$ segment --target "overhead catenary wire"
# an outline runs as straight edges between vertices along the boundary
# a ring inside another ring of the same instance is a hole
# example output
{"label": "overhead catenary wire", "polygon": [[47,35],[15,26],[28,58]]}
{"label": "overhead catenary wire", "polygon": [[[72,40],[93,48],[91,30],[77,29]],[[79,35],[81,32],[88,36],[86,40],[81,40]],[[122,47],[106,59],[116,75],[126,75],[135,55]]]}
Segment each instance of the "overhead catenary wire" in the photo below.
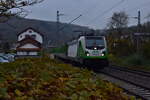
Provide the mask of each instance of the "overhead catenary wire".
{"label": "overhead catenary wire", "polygon": [[[120,1],[115,4],[110,8],[105,11],[99,15],[97,16],[92,20],[88,23],[87,24],[87,25],[92,22],[96,20],[100,15],[101,17],[112,10],[113,9],[117,7],[117,6],[121,4],[126,0],[122,0]],[[76,18],[72,20],[72,21],[67,24],[69,24],[73,23],[73,22],[86,14],[89,13],[89,10],[86,10],[85,12],[81,14]],[[65,24],[64,26],[59,29],[59,31],[63,30],[66,26]]]}
{"label": "overhead catenary wire", "polygon": [[[69,22],[68,21],[67,25],[71,24],[78,19],[84,15],[89,13],[90,11],[88,10],[96,6],[97,4],[97,3],[93,5],[91,5],[93,6],[89,8],[84,10],[83,13],[78,16]],[[68,26],[65,25],[61,27],[61,29],[60,27],[58,31],[61,31]]]}
{"label": "overhead catenary wire", "polygon": [[[97,4],[97,3],[93,5],[87,9],[84,10],[83,13],[82,12],[79,16],[72,20],[68,23],[67,22],[68,25],[73,23],[73,22],[81,17],[85,16],[84,15],[89,13],[90,12],[89,8],[90,9],[96,6]],[[66,29],[66,25],[62,26],[59,30],[60,31],[64,29],[65,27]]]}
{"label": "overhead catenary wire", "polygon": [[[91,23],[93,23],[98,20],[97,19],[99,19],[104,16],[106,14],[113,10],[114,8],[118,7],[120,5],[123,3],[128,0],[122,0],[118,2],[111,7],[107,9],[100,14],[98,15],[87,23],[86,26],[90,25]],[[132,10],[136,10],[137,9],[143,8],[143,7],[148,6],[150,2],[147,2],[139,5],[139,6],[130,9],[128,9],[126,11],[132,11]],[[90,12],[90,10],[86,9],[85,12],[82,13],[82,14],[79,14],[82,15],[83,18],[84,16]],[[96,5],[94,5],[92,7]],[[91,7],[90,7],[91,8]],[[80,16],[81,17],[81,16]]]}
{"label": "overhead catenary wire", "polygon": [[[71,24],[82,16],[83,15],[79,15],[79,16],[70,21],[67,25]],[[60,31],[67,27],[65,24],[64,26],[59,29],[58,31]]]}
{"label": "overhead catenary wire", "polygon": [[[97,16],[93,19],[89,21],[86,25],[87,26],[91,24],[92,23],[93,23],[98,19],[102,17],[106,14],[108,13],[121,4],[125,1],[128,1],[126,0],[122,0],[120,1],[114,5],[110,8],[105,11]],[[149,2],[143,3],[133,8],[125,10],[126,11],[130,11],[130,12],[134,10],[137,10],[145,8],[147,6],[149,6],[150,2],[149,0]],[[145,18],[144,16],[144,19],[148,18],[147,19],[149,18],[150,19],[149,15],[148,17],[147,15]]]}
{"label": "overhead catenary wire", "polygon": [[[150,2],[149,0],[149,2],[143,3],[139,5],[138,5],[135,7],[125,10],[126,12],[130,11],[130,13],[134,11],[137,11],[135,12],[140,11],[145,7],[149,6]],[[143,17],[145,18],[140,18],[142,19],[145,20],[143,19],[148,19],[148,16]],[[137,19],[139,17],[128,17],[131,18]],[[133,23],[133,25],[134,25],[134,24]]]}
{"label": "overhead catenary wire", "polygon": [[115,8],[117,7],[125,1],[126,0],[122,0],[118,2],[108,9],[106,10],[102,13],[98,15],[93,19],[86,24],[87,25],[88,25],[94,22],[98,19],[111,11]]}
{"label": "overhead catenary wire", "polygon": [[97,3],[95,4],[94,4],[87,8],[83,10],[82,15],[85,15],[89,13],[89,11],[90,13],[92,8],[96,9],[98,5]]}
{"label": "overhead catenary wire", "polygon": [[[90,11],[91,10],[88,10],[96,6],[97,4],[98,3],[95,4],[90,7],[89,8],[89,9],[84,9],[86,10],[84,12],[79,15],[79,16],[68,23],[69,24],[73,23],[73,22],[81,17],[85,16],[84,15],[89,13]],[[59,29],[59,31],[63,30],[66,26],[65,24],[64,26]],[[123,1],[125,0],[121,0],[121,2]],[[115,4],[114,6],[116,6]],[[120,3],[120,2],[119,1],[119,3]],[[118,4],[118,3],[117,2],[117,4]],[[111,7],[111,9],[112,9],[112,8]]]}
{"label": "overhead catenary wire", "polygon": [[133,8],[128,9],[125,11],[130,11],[130,12],[138,9],[142,9],[144,7],[149,6],[150,2],[150,1],[145,3],[144,3],[137,6]]}

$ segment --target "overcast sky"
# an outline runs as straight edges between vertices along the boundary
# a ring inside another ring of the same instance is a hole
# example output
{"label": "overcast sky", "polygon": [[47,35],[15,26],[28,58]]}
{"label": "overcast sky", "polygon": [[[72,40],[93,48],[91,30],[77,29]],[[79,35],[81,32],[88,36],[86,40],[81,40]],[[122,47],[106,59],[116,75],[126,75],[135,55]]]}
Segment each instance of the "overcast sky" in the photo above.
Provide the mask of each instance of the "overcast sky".
{"label": "overcast sky", "polygon": [[[91,28],[94,28],[101,29],[105,28],[110,18],[114,12],[124,11],[130,16],[128,17],[133,17],[137,16],[138,9],[139,10],[141,11],[142,21],[143,22],[147,21],[148,19],[144,18],[150,13],[150,6],[149,8],[150,2],[150,0],[45,0],[45,1],[39,4],[29,7],[25,8],[30,12],[27,18],[44,20],[49,21],[56,21],[56,12],[57,10],[61,11],[59,12],[64,14],[64,16],[61,16],[60,21],[65,23],[69,22],[80,15],[81,13],[82,15],[82,17],[74,22],[74,24],[82,25],[83,26],[87,26]],[[137,24],[137,20],[132,18],[130,18],[130,25],[134,25]],[[123,2],[120,2],[121,1]],[[114,9],[111,9],[112,8]]]}

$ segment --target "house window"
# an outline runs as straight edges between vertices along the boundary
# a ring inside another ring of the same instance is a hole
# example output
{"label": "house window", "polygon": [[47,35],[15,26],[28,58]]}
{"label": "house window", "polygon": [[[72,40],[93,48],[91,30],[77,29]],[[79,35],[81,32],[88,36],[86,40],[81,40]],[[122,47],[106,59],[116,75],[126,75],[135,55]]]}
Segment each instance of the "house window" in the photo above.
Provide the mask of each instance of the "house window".
{"label": "house window", "polygon": [[36,35],[32,35],[30,36],[34,39],[36,39]]}
{"label": "house window", "polygon": [[29,33],[32,33],[32,30],[29,30]]}
{"label": "house window", "polygon": [[27,51],[27,55],[31,54],[29,53],[31,52]]}
{"label": "house window", "polygon": [[30,37],[30,35],[25,35],[25,39],[26,38]]}

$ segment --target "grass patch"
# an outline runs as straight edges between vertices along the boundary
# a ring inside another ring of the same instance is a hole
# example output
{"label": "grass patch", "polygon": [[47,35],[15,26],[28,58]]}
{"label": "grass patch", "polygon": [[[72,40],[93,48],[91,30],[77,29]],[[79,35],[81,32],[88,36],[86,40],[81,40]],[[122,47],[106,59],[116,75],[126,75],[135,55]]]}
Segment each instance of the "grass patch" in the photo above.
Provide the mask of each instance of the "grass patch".
{"label": "grass patch", "polygon": [[67,47],[68,49],[67,45],[65,45],[63,46],[51,49],[49,52],[52,53],[66,53],[67,51]]}
{"label": "grass patch", "polygon": [[130,98],[125,95],[121,89],[108,82],[106,82],[94,77],[92,72],[85,69],[81,69],[71,66],[72,65],[62,63],[54,60],[50,60],[49,58],[37,58],[33,59],[31,58],[29,59],[19,59],[16,61],[11,63],[5,64],[0,64],[0,99],[3,100],[134,100],[132,97]]}
{"label": "grass patch", "polygon": [[150,71],[150,60],[141,55],[137,54],[133,54],[129,56],[125,57],[118,57],[111,54],[109,58],[110,58],[110,60],[112,63],[113,64],[126,67],[133,69],[141,70],[146,71]]}

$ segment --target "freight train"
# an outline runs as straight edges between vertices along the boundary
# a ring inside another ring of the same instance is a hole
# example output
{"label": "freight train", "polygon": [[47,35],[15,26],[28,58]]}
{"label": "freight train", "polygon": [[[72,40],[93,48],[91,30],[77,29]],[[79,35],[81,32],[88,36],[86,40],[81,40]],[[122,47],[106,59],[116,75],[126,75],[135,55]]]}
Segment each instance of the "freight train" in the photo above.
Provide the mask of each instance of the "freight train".
{"label": "freight train", "polygon": [[68,46],[67,52],[66,55],[68,57],[71,59],[72,59],[77,62],[85,65],[95,65],[100,68],[101,68],[105,67],[109,65],[108,57],[108,53],[106,40],[104,36],[80,36],[79,38],[72,41],[67,44]]}

